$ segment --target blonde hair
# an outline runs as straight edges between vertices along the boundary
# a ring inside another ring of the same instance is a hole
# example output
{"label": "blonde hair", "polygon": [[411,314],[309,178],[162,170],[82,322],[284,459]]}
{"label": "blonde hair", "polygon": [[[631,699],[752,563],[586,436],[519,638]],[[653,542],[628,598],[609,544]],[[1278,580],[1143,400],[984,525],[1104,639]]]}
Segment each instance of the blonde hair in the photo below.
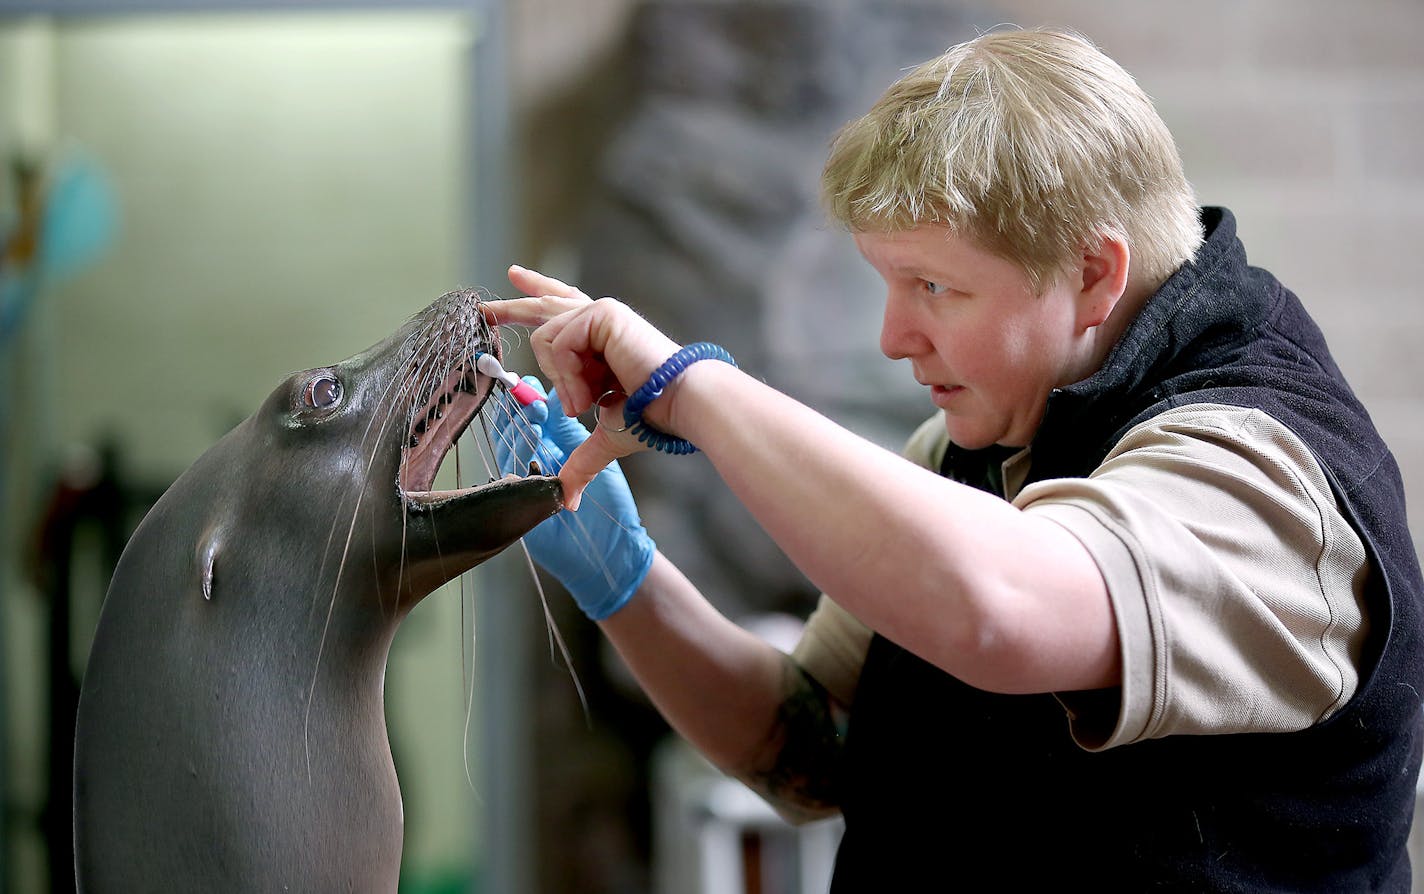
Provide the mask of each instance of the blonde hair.
{"label": "blonde hair", "polygon": [[1135,274],[1156,286],[1194,255],[1203,238],[1195,198],[1184,174],[1175,143],[1151,102],[1129,74],[1081,36],[1063,30],[997,30],[957,46],[917,67],[889,88],[865,116],[845,126],[835,138],[822,177],[822,199],[832,217],[854,231],[901,231],[928,223],[942,224],[1021,266],[1039,292],[1087,247],[1096,248],[1106,235],[1127,239]]}

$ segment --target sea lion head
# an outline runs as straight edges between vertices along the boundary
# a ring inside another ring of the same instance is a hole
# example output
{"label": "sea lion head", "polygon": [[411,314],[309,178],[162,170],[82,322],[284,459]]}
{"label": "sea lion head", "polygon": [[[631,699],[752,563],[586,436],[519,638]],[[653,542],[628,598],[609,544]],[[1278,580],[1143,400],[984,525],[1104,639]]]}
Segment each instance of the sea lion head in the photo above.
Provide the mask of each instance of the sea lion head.
{"label": "sea lion head", "polygon": [[221,596],[224,543],[236,531],[268,541],[252,552],[290,562],[320,562],[333,597],[356,575],[388,612],[393,603],[405,610],[440,585],[494,555],[562,507],[562,490],[557,477],[541,475],[492,477],[476,455],[461,475],[489,482],[454,490],[432,490],[441,463],[500,384],[475,369],[478,353],[503,354],[498,329],[480,313],[481,298],[474,290],[446,293],[385,340],[340,363],[297,372],[284,379],[251,417],[205,455],[187,474],[203,477],[223,465],[245,467],[229,478],[242,486],[223,503],[229,510],[207,523],[197,549],[199,571],[207,598]]}

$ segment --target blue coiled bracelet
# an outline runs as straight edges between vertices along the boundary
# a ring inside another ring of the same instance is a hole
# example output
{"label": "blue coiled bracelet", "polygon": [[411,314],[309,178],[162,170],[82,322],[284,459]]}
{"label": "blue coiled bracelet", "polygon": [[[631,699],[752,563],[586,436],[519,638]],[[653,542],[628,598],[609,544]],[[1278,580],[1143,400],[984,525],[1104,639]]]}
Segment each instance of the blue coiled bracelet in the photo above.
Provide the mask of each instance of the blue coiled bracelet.
{"label": "blue coiled bracelet", "polygon": [[736,362],[730,353],[720,346],[709,342],[699,342],[685,346],[676,352],[650,375],[649,379],[626,400],[623,412],[624,426],[642,442],[655,450],[674,455],[686,455],[696,452],[698,448],[685,439],[667,434],[652,427],[643,421],[642,416],[647,406],[662,395],[665,388],[693,363],[704,360],[719,360],[736,366]]}

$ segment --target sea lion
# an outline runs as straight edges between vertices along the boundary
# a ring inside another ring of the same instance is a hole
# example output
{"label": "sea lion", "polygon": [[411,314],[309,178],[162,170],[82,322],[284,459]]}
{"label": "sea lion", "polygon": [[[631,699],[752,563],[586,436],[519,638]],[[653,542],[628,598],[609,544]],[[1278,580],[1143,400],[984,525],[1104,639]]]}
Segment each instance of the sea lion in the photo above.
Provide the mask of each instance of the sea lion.
{"label": "sea lion", "polygon": [[77,879],[80,891],[396,891],[402,847],[402,806],[383,713],[383,676],[390,643],[401,619],[426,594],[508,546],[563,505],[559,479],[532,473],[458,491],[430,491],[441,459],[490,395],[495,382],[475,370],[475,352],[500,353],[498,333],[482,316],[475,292],[447,293],[382,343],[339,364],[294,374],[281,383],[257,411],[206,452],[171,486],[138,526],[119,561],[104,604],[83,681],[76,725],[74,823]]}

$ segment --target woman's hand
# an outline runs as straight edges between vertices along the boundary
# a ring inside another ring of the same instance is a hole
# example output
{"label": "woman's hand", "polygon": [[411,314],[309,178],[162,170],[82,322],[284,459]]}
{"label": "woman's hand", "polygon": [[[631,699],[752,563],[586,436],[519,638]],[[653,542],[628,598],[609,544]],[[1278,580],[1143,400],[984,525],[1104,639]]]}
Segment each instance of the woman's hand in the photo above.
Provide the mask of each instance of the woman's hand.
{"label": "woman's hand", "polygon": [[[526,268],[512,265],[508,272],[511,284],[530,297],[486,303],[486,313],[498,324],[537,326],[530,339],[536,362],[549,381],[550,388],[561,394],[566,414],[576,416],[598,403],[600,420],[590,437],[569,456],[558,476],[563,481],[565,504],[576,510],[584,487],[612,460],[646,449],[633,435],[617,430],[623,427],[621,408],[628,394],[640,387],[654,370],[681,347],[622,303],[610,297],[595,301],[575,287]],[[666,396],[648,407],[649,423],[665,431],[669,416]]]}
{"label": "woman's hand", "polygon": [[[632,596],[649,572],[656,549],[640,520],[634,499],[618,464],[614,461],[601,470],[588,486],[592,509],[587,512],[565,512],[545,520],[523,537],[532,559],[562,582],[585,615],[600,622],[619,610]],[[519,410],[513,400],[501,399],[497,415],[497,438],[493,446],[497,463],[503,473],[522,475],[533,459],[547,471],[560,472],[566,457],[591,436],[578,420],[564,414],[557,392],[545,394],[539,379],[528,375],[522,380],[545,398]]]}

